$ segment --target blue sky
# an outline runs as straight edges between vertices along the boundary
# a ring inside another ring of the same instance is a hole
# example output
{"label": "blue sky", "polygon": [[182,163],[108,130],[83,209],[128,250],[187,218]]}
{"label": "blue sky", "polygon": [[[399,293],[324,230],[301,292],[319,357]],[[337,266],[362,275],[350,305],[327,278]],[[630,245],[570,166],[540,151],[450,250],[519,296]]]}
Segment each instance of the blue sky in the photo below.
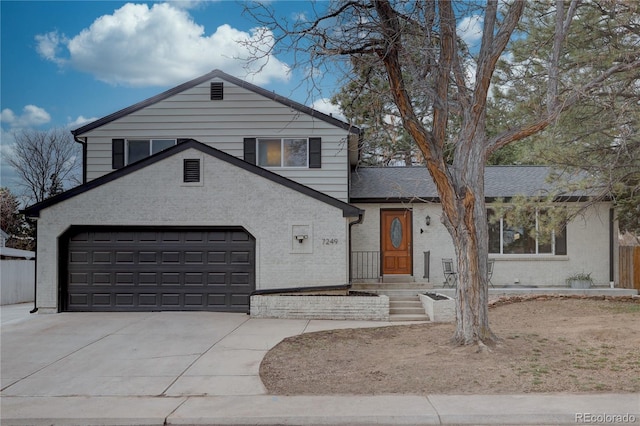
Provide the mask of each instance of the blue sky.
{"label": "blue sky", "polygon": [[[248,52],[238,42],[255,36],[256,22],[242,14],[242,4],[232,1],[127,2],[117,1],[11,1],[1,0],[0,4],[1,32],[0,91],[2,171],[0,185],[14,188],[16,176],[5,161],[13,143],[12,132],[24,129],[75,128],[152,96],[216,68],[326,112],[337,112],[321,102],[322,97],[329,97],[335,86],[329,78],[325,82],[330,89],[311,98],[304,83],[303,69],[289,73],[292,57],[273,56],[261,72],[248,74],[246,70]],[[280,16],[290,20],[301,19],[311,6],[307,1],[277,1],[272,3]]]}

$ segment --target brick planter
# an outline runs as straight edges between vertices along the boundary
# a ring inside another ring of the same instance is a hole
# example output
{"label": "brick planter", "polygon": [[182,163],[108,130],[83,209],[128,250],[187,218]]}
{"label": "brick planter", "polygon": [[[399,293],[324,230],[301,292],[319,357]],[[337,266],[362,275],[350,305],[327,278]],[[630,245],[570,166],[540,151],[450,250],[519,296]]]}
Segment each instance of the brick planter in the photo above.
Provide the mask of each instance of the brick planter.
{"label": "brick planter", "polygon": [[435,293],[443,300],[436,300],[424,294],[418,294],[425,310],[432,322],[455,322],[455,300],[448,296],[439,293]]}
{"label": "brick planter", "polygon": [[384,295],[374,296],[340,296],[318,295],[253,295],[251,299],[251,316],[259,318],[311,319],[354,320],[366,320],[389,321],[389,297]]}

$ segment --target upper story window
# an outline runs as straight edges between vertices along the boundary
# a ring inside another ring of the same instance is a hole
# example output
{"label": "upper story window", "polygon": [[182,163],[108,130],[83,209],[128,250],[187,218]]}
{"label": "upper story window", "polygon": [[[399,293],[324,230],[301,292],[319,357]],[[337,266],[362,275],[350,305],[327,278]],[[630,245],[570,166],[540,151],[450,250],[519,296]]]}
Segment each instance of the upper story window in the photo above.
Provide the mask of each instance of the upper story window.
{"label": "upper story window", "polygon": [[[539,232],[540,226],[540,219],[544,212],[537,211],[533,220],[529,223],[516,226],[510,225],[502,218],[493,223],[489,222],[489,254],[512,254],[535,255],[567,255],[567,250],[566,229],[561,232],[551,232],[551,235],[544,235]],[[494,214],[493,210],[488,210],[488,218]]]}
{"label": "upper story window", "polygon": [[257,143],[258,165],[264,167],[309,167],[309,139],[305,138],[258,138],[256,142]]}
{"label": "upper story window", "polygon": [[157,153],[172,146],[176,145],[176,139],[128,139],[126,142],[126,164],[130,164]]}

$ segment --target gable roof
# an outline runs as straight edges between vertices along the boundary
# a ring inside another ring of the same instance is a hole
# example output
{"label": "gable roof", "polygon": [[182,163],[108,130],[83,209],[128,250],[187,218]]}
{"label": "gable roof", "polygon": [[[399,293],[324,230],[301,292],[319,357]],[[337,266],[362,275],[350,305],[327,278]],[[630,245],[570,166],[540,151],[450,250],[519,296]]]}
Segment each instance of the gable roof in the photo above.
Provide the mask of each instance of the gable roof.
{"label": "gable roof", "polygon": [[276,183],[342,210],[344,217],[357,217],[363,212],[356,207],[277,174],[253,164],[247,162],[217,149],[192,139],[188,139],[183,142],[144,159],[93,180],[26,208],[21,212],[30,217],[38,217],[41,210],[66,200],[127,175],[189,149],[195,149],[223,161]]}
{"label": "gable roof", "polygon": [[298,111],[348,131],[354,134],[360,134],[360,129],[352,125],[292,100],[276,94],[272,92],[225,73],[220,70],[214,70],[209,73],[182,84],[157,95],[111,114],[92,122],[72,131],[72,134],[76,137],[123,117],[147,107],[214,78],[221,79],[235,85],[246,89]]}
{"label": "gable roof", "polygon": [[[438,201],[439,197],[436,187],[426,167],[368,167],[356,169],[351,175],[350,202],[397,201],[410,201],[418,199],[430,201]],[[547,180],[553,169],[545,166],[487,166],[485,170],[485,195],[486,199],[507,198],[522,195],[531,197],[547,195],[554,190],[554,185]],[[573,193],[564,195],[571,199],[588,196],[588,193]]]}

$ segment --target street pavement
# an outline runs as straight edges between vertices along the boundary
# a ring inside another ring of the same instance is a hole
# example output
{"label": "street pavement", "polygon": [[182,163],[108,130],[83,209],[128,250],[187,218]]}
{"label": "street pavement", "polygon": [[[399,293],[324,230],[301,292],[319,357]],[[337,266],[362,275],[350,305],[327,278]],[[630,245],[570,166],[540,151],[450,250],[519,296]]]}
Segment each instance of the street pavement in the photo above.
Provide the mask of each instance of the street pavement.
{"label": "street pavement", "polygon": [[1,306],[0,425],[7,425],[265,425],[357,425],[386,424],[390,425],[477,424],[549,425],[560,424],[640,424],[640,394],[539,394],[505,395],[377,395],[285,396],[268,394],[259,377],[260,362],[269,349],[286,337],[325,329],[388,326],[392,323],[365,321],[255,319],[243,314],[195,312],[28,314],[33,304]]}

